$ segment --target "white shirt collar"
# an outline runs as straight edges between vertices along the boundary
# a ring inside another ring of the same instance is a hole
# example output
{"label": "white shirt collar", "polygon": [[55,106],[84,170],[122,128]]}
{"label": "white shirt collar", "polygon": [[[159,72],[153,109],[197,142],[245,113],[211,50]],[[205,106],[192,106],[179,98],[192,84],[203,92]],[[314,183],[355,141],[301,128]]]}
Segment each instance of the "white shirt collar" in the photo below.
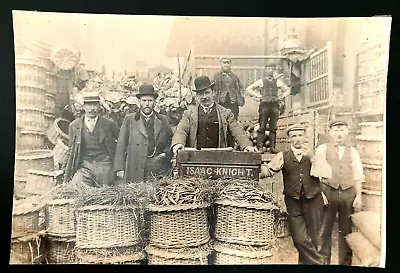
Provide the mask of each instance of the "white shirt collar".
{"label": "white shirt collar", "polygon": [[205,106],[201,104],[200,104],[203,109],[206,110],[210,109],[214,106],[214,102],[209,106]]}
{"label": "white shirt collar", "polygon": [[142,115],[147,119],[151,117],[153,115],[154,111],[151,112],[151,114],[147,115],[141,110],[140,113],[141,111],[141,115]]}
{"label": "white shirt collar", "polygon": [[85,115],[84,119],[86,120],[84,121],[88,121],[96,123],[98,119],[99,116],[97,116],[94,118],[89,118],[89,117]]}
{"label": "white shirt collar", "polygon": [[292,145],[291,144],[291,148],[293,152],[295,155],[300,154],[302,154],[302,150],[303,152],[302,148],[298,149],[296,148]]}

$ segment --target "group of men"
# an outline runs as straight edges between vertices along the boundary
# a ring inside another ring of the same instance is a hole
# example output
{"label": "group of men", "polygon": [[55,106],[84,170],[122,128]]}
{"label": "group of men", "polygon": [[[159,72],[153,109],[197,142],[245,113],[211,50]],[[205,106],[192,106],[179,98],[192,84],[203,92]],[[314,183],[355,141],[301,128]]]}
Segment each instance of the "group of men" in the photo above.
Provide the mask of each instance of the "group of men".
{"label": "group of men", "polygon": [[[100,98],[96,93],[87,93],[84,98],[84,115],[71,123],[69,130],[69,158],[65,167],[64,182],[81,183],[91,186],[99,187],[112,185],[118,181],[125,183],[144,181],[171,174],[173,155],[187,147],[200,149],[205,148],[224,148],[232,145],[235,140],[243,152],[258,152],[237,121],[239,107],[244,106],[244,90],[238,77],[230,71],[230,59],[221,59],[222,71],[215,76],[212,82],[208,76],[197,77],[194,82],[197,104],[188,106],[174,133],[167,118],[154,110],[155,101],[158,96],[152,85],[143,84],[136,95],[139,101],[139,110],[124,117],[121,128],[112,120],[99,116]],[[300,125],[293,125],[286,131],[292,147],[286,151],[280,152],[275,149],[276,125],[279,115],[279,102],[290,93],[290,88],[273,76],[276,64],[269,62],[266,67],[266,77],[249,86],[246,91],[260,100],[259,112],[260,134],[264,136],[267,122],[269,122],[271,151],[277,155],[268,163],[261,166],[261,177],[270,177],[282,170],[283,176],[285,202],[288,214],[288,222],[294,244],[298,251],[300,264],[330,264],[332,228],[338,211],[339,213],[339,264],[351,264],[351,252],[344,238],[351,230],[350,214],[361,207],[361,184],[364,180],[363,170],[357,151],[346,144],[345,140],[348,133],[348,125],[345,121],[337,120],[330,123],[331,143],[321,145],[316,150],[315,155],[305,147],[305,128]],[[265,141],[260,136],[257,146]]]}

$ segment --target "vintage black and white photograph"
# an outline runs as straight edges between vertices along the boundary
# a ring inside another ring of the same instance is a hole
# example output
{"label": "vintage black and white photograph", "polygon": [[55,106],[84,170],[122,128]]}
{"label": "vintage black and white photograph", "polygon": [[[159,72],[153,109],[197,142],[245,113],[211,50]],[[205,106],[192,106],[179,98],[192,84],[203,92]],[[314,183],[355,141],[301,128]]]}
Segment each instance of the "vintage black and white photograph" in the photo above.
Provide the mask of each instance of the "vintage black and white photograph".
{"label": "vintage black and white photograph", "polygon": [[385,267],[386,248],[385,153],[386,96],[391,16],[312,18],[174,16],[38,12],[14,10],[12,14],[14,31],[16,119],[14,180],[10,264],[121,264],[144,265],[246,265],[250,264],[339,265],[366,267]]}

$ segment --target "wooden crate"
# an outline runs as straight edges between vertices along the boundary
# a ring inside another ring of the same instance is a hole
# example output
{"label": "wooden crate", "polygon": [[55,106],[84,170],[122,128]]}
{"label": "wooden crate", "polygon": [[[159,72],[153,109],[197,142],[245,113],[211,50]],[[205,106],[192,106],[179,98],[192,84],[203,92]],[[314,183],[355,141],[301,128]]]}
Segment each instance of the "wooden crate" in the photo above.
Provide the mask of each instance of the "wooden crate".
{"label": "wooden crate", "polygon": [[188,150],[179,151],[177,156],[178,172],[179,175],[188,176],[200,176],[212,179],[225,177],[240,178],[245,178],[257,180],[259,179],[259,173],[261,161],[261,154],[257,153],[253,153],[219,150]]}

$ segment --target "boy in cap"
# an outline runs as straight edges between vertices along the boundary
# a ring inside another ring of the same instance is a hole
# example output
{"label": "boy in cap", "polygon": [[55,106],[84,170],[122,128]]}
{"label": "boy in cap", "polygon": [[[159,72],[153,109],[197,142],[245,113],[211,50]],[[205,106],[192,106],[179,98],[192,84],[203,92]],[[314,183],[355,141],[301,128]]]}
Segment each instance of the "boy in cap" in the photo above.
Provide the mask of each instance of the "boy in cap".
{"label": "boy in cap", "polygon": [[280,113],[280,101],[284,100],[290,93],[290,88],[279,78],[275,80],[274,73],[277,65],[275,59],[269,59],[265,67],[266,71],[266,77],[258,80],[246,88],[246,92],[255,99],[260,102],[259,109],[259,121],[260,127],[257,136],[257,147],[261,152],[265,138],[266,125],[269,124],[269,140],[270,152],[275,154],[278,152],[275,147],[276,145],[276,137],[277,123]]}
{"label": "boy in cap", "polygon": [[320,252],[321,244],[320,230],[323,213],[323,197],[321,193],[321,187],[318,179],[310,175],[311,167],[314,153],[305,147],[305,136],[306,128],[299,124],[291,125],[287,130],[287,135],[291,144],[290,148],[286,151],[280,152],[267,164],[261,166],[261,177],[271,177],[278,172],[282,171],[283,178],[285,202],[288,215],[287,219],[294,245],[298,251],[299,255],[298,260],[298,264],[324,264],[324,259]]}
{"label": "boy in cap", "polygon": [[90,186],[100,187],[112,185],[116,179],[113,170],[114,159],[119,130],[118,124],[109,119],[99,116],[100,108],[100,98],[98,94],[94,92],[88,92],[84,94],[83,102],[84,116],[77,119],[72,122],[69,127],[69,157],[65,169],[64,182],[83,183]]}
{"label": "boy in cap", "polygon": [[352,252],[345,240],[345,236],[352,232],[352,227],[350,215],[356,210],[360,210],[362,205],[362,184],[365,180],[362,163],[359,154],[355,148],[348,145],[346,141],[349,132],[347,121],[336,119],[329,123],[331,141],[325,144],[320,145],[316,150],[315,157],[311,171],[312,175],[320,179],[323,191],[326,197],[325,201],[326,209],[322,223],[322,230],[323,242],[322,251],[328,264],[330,263],[331,255],[331,243],[332,231],[337,212],[339,217],[339,265],[351,265],[352,259]]}

